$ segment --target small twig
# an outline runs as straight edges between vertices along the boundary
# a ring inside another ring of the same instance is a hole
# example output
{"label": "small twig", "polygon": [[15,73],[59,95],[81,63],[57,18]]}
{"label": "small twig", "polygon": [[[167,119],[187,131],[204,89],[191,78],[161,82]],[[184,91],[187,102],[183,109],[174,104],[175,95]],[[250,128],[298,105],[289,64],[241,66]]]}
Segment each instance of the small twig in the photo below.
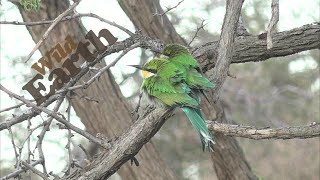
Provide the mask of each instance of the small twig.
{"label": "small twig", "polygon": [[[34,131],[42,126],[43,126],[49,122],[47,121],[45,121],[43,122],[37,126],[33,128],[32,129],[28,128],[28,134],[24,141],[21,143],[21,147],[24,147],[24,145],[27,141],[28,142],[28,146],[30,149],[29,140],[30,142],[30,137]],[[30,156],[32,154],[30,150],[29,154],[30,152]],[[30,120],[31,119],[28,119],[28,123]],[[28,159],[30,157],[29,155]],[[31,122],[30,123],[31,125]],[[28,126],[29,128],[29,125]]]}
{"label": "small twig", "polygon": [[272,7],[272,16],[267,29],[267,49],[271,49],[273,46],[272,39],[272,35],[275,30],[277,24],[279,20],[279,0],[272,0],[271,9]]}
{"label": "small twig", "polygon": [[19,155],[16,148],[17,148],[14,141],[14,137],[12,132],[11,127],[7,127],[8,130],[11,138],[11,142],[13,147],[16,159],[15,169],[16,167],[18,171],[19,169],[18,170],[19,165],[19,161],[18,158],[19,160]]}
{"label": "small twig", "polygon": [[[92,17],[100,20],[101,21],[118,28],[126,33],[131,36],[135,34],[134,33],[124,27],[119,25],[114,22],[112,22],[101,17],[93,13],[77,13],[70,16],[66,16],[59,22],[67,21],[75,18],[88,17]],[[50,24],[54,22],[54,20],[44,20],[42,21],[32,22],[28,22],[10,21],[0,21],[0,24],[6,24],[19,25],[32,26],[39,25]]]}
{"label": "small twig", "polygon": [[[47,172],[45,164],[45,158],[42,147],[42,142],[47,131],[49,131],[49,129],[53,120],[53,117],[51,117],[45,122],[48,122],[44,124],[44,127],[41,132],[40,135],[36,136],[38,137],[38,139],[36,146],[37,150],[38,148],[39,158],[42,159],[43,172],[46,174],[47,174]],[[57,112],[59,109],[63,101],[65,96],[62,96],[58,98],[58,100],[55,105],[53,109],[53,112]],[[8,92],[5,91],[3,86],[1,84],[1,89],[7,93],[10,92],[7,90]],[[22,101],[29,105],[34,103],[32,103],[27,101]],[[18,99],[18,96],[14,94],[13,96]],[[21,99],[18,100],[21,100],[25,98],[23,98]]]}
{"label": "small twig", "polygon": [[[31,152],[31,138],[29,138],[32,133],[31,130],[31,121],[29,117],[28,120],[28,126],[27,124],[28,135],[29,135],[27,139],[27,152],[28,150],[27,158],[27,163],[30,164],[31,162],[30,157],[32,153]],[[30,171],[27,171],[27,175],[29,179],[31,179],[31,175]],[[23,148],[23,145],[20,147]]]}
{"label": "small twig", "polygon": [[134,34],[134,33],[127,29],[122,26],[119,25],[114,22],[109,21],[95,14],[91,13],[86,13],[88,14],[79,14],[80,17],[80,15],[83,16],[93,17],[99,19],[99,20],[108,24],[116,27],[125,32],[130,36],[133,36]]}
{"label": "small twig", "polygon": [[35,168],[31,165],[27,163],[24,161],[20,162],[28,169],[30,170],[41,177],[46,180],[50,180],[49,179],[46,174],[41,172]]}
{"label": "small twig", "polygon": [[[73,136],[70,129],[68,127],[68,141],[66,147],[66,148],[68,151],[68,159],[69,159],[66,173],[64,174],[69,175],[71,167],[73,163],[73,160],[71,148],[70,143],[71,145],[71,137]],[[72,100],[68,99],[69,102],[67,110],[67,121],[70,123],[71,106],[71,101]]]}
{"label": "small twig", "polygon": [[[1,178],[0,180],[7,180],[11,178],[16,178],[14,177],[20,176],[18,175],[26,171],[27,169],[26,167],[22,167],[22,169],[15,171]],[[42,163],[42,160],[38,160],[30,164],[33,168],[35,166]]]}
{"label": "small twig", "polygon": [[[0,110],[0,113],[11,110],[17,108],[18,108],[26,104],[24,103],[20,103],[16,105],[11,107],[6,108],[2,110]],[[36,100],[30,100],[32,102]]]}
{"label": "small twig", "polygon": [[92,159],[89,152],[82,146],[82,144],[77,145],[80,147],[85,154],[87,159],[90,161],[92,160]]}
{"label": "small twig", "polygon": [[160,14],[156,13],[153,13],[153,16],[163,16],[170,11],[178,7],[184,0],[180,0],[182,1],[178,2],[178,4],[172,7],[167,7],[167,10],[164,12]]}
{"label": "small twig", "polygon": [[67,91],[71,91],[82,88],[85,88],[89,86],[97,79],[99,79],[102,74],[106,71],[112,67],[126,54],[130,51],[140,46],[140,43],[137,43],[124,50],[123,51],[116,59],[106,66],[100,69],[98,73],[97,73],[89,80],[85,83],[81,85],[78,85],[64,89],[62,89],[56,92],[57,94],[60,93]]}
{"label": "small twig", "polygon": [[53,22],[46,31],[42,37],[35,46],[29,54],[25,59],[25,63],[29,60],[34,53],[40,46],[43,42],[48,36],[49,34],[53,29],[62,19],[64,17],[72,11],[73,11],[74,8],[79,4],[81,0],[74,0],[74,3],[65,11],[56,18],[55,19]]}
{"label": "small twig", "polygon": [[[58,121],[79,134],[83,136],[89,140],[100,145],[101,146],[107,149],[110,148],[111,145],[105,142],[85,131],[84,131],[68,122],[68,121],[62,118],[55,112],[43,107],[39,106],[35,105],[37,104],[32,103],[26,99],[22,97],[15,94],[8,90],[0,84],[0,90],[4,91],[6,93],[10,96],[15,98],[21,101],[26,103],[27,105],[45,113],[54,118]],[[57,107],[59,100],[56,105],[56,107]]]}
{"label": "small twig", "polygon": [[188,47],[190,47],[191,43],[194,41],[197,36],[199,31],[202,29],[204,30],[204,26],[208,25],[206,24],[208,23],[204,24],[205,20],[203,20],[202,19],[201,24],[199,27],[198,25],[195,33],[191,40],[188,44]]}

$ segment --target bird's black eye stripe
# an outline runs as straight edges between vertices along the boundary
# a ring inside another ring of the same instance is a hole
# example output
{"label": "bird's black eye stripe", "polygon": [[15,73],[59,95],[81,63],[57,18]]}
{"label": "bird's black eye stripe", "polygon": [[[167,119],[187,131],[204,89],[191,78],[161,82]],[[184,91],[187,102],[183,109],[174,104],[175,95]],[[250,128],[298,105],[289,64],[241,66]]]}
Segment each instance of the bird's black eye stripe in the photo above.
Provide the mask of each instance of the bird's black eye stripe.
{"label": "bird's black eye stripe", "polygon": [[145,70],[151,73],[156,74],[158,72],[156,70],[152,69],[147,69]]}

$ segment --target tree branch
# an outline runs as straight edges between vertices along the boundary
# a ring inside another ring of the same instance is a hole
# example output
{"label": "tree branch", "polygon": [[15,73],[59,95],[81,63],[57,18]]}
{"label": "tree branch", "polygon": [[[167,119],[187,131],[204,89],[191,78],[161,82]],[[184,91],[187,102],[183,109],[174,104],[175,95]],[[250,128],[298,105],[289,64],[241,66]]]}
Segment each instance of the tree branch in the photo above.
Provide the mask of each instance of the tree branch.
{"label": "tree branch", "polygon": [[[131,159],[137,154],[144,144],[148,142],[160,128],[163,124],[171,115],[173,109],[158,108],[146,116],[145,115],[137,121],[122,135],[114,142],[112,147],[108,151],[101,154],[91,162],[89,167],[87,167],[88,171],[83,174],[72,174],[67,177],[62,178],[64,179],[77,179],[81,180],[102,179],[106,179],[116,172],[121,166],[123,164],[130,159]],[[150,109],[146,110],[149,111]]]}
{"label": "tree branch", "polygon": [[210,131],[222,133],[225,135],[230,136],[240,137],[258,140],[265,139],[289,139],[298,138],[302,139],[318,137],[320,136],[320,124],[318,123],[314,123],[310,125],[306,126],[289,127],[271,128],[257,128],[248,126],[244,126],[228,124],[224,124],[212,121],[210,122],[207,121],[208,126]]}
{"label": "tree branch", "polygon": [[6,93],[11,97],[13,97],[23,102],[27,105],[32,107],[47,114],[58,121],[63,124],[67,127],[71,129],[89,140],[107,149],[111,146],[110,144],[106,143],[100,139],[99,139],[87,132],[82,130],[79,128],[75,126],[63,118],[58,115],[59,114],[55,112],[45,108],[37,106],[36,104],[32,103],[26,99],[20,96],[15,94],[8,90],[0,84],[0,90],[4,91]]}
{"label": "tree branch", "polygon": [[279,20],[279,0],[272,0],[271,9],[272,7],[272,14],[267,30],[267,49],[271,49],[273,46],[272,37],[273,33],[275,30],[277,24]]}
{"label": "tree branch", "polygon": [[[318,21],[317,23],[309,24],[290,30],[276,33],[273,34],[273,48],[267,50],[266,38],[266,34],[245,36],[235,38],[235,45],[232,58],[232,63],[258,62],[266,60],[270,58],[290,55],[304,51],[314,49],[320,49],[320,24]],[[192,51],[194,56],[195,56],[201,65],[204,71],[207,71],[211,69],[215,66],[217,55],[217,41],[207,43],[196,48]]]}
{"label": "tree branch", "polygon": [[167,10],[164,12],[160,14],[159,13],[155,13],[152,15],[157,16],[161,16],[162,17],[163,16],[170,11],[178,7],[184,0],[182,0],[175,5],[176,6],[171,7],[167,7]]}
{"label": "tree branch", "polygon": [[225,15],[219,42],[218,43],[218,55],[215,67],[213,70],[213,73],[208,72],[209,76],[208,76],[210,80],[214,80],[213,81],[216,85],[213,90],[213,101],[215,102],[217,101],[219,92],[228,74],[229,68],[229,66],[232,60],[233,51],[234,47],[234,41],[235,37],[242,6],[244,0],[240,0],[232,2],[230,1],[232,0],[227,0],[226,9],[226,13]]}
{"label": "tree branch", "polygon": [[53,22],[46,31],[42,37],[37,43],[35,46],[26,58],[25,61],[25,63],[29,60],[34,53],[40,46],[44,40],[48,37],[49,34],[52,30],[62,19],[64,17],[69,13],[74,10],[75,7],[79,4],[81,0],[74,0],[74,3],[66,10],[56,18],[55,19]]}
{"label": "tree branch", "polygon": [[[90,13],[78,13],[68,16],[63,17],[60,22],[67,21],[68,21],[75,18],[87,17],[91,17],[95,18],[112,26],[116,27],[121,30],[128,34],[130,36],[135,35],[131,31],[118,24],[114,22],[112,22],[97,15],[98,14]],[[5,24],[20,25],[31,26],[49,24],[51,24],[55,21],[53,20],[44,20],[42,21],[32,22],[28,22],[10,21],[0,21],[0,24]]]}

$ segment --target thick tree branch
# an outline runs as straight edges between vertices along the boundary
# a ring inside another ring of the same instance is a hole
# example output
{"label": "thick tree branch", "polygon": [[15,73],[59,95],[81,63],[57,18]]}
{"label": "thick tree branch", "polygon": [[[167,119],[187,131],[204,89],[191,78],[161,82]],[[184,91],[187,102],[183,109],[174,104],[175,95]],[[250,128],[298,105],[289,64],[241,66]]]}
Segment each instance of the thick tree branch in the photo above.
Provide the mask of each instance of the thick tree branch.
{"label": "thick tree branch", "polygon": [[209,79],[214,81],[216,85],[214,88],[213,93],[213,98],[214,102],[218,99],[218,95],[221,88],[228,74],[229,68],[229,66],[232,60],[233,51],[234,47],[234,41],[238,24],[239,19],[243,2],[244,2],[244,0],[240,0],[232,2],[229,0],[227,0],[227,4],[226,13],[224,18],[224,22],[222,28],[222,30],[218,44],[218,55],[215,67],[213,70],[213,73],[208,72],[209,76]]}
{"label": "thick tree branch", "polygon": [[[276,33],[273,34],[272,38],[273,44],[273,48],[267,50],[266,38],[266,34],[264,33],[260,35],[241,36],[235,38],[235,45],[232,58],[232,63],[236,63],[255,62],[262,61],[266,60],[270,58],[290,55],[304,51],[314,49],[320,49],[320,24],[318,21],[317,23],[309,24],[290,30]],[[200,63],[204,71],[210,70],[214,67],[217,57],[217,49],[218,45],[216,41],[214,42],[210,42],[198,47],[193,50],[193,54],[197,59]]]}
{"label": "thick tree branch", "polygon": [[[130,159],[131,159],[137,154],[144,144],[148,142],[160,128],[166,120],[170,117],[172,113],[172,109],[158,108],[146,116],[142,116],[142,118],[137,121],[122,135],[114,142],[112,147],[106,152],[99,155],[86,169],[90,169],[83,174],[72,174],[68,177],[63,178],[68,180],[71,176],[73,179],[85,180],[100,179],[105,179],[109,177],[117,171],[121,166],[123,164]],[[153,177],[153,179],[157,179],[160,177]]]}
{"label": "thick tree branch", "polygon": [[258,128],[247,126],[234,125],[230,124],[226,124],[210,121],[212,122],[208,122],[207,121],[209,129],[214,132],[212,133],[218,132],[228,136],[240,137],[258,140],[263,139],[289,139],[298,138],[302,139],[318,137],[320,136],[320,125],[319,123],[315,123],[307,126],[287,127],[273,128]]}

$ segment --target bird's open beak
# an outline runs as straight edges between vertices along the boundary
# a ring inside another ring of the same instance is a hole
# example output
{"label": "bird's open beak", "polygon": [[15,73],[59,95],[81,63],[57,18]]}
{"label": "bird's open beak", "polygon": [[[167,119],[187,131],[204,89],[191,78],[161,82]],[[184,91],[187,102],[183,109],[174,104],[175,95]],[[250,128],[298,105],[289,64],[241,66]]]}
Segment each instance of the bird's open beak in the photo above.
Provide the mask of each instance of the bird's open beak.
{"label": "bird's open beak", "polygon": [[127,66],[138,68],[136,69],[144,70],[143,66],[141,65],[129,65]]}

